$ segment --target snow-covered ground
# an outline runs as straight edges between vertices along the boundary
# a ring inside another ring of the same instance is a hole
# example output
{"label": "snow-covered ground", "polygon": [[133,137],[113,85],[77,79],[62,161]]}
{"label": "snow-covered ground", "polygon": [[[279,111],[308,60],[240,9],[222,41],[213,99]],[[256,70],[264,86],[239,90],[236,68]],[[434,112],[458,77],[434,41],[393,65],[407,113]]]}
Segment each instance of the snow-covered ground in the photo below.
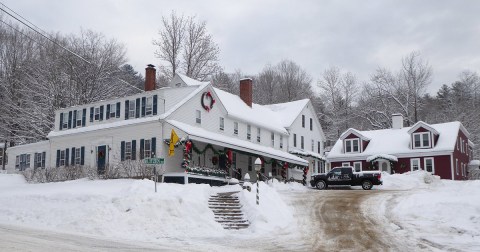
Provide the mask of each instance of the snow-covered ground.
{"label": "snow-covered ground", "polygon": [[[218,187],[199,185],[158,184],[158,192],[154,193],[154,183],[149,180],[90,180],[84,179],[57,183],[27,184],[21,175],[0,174],[0,224],[26,227],[121,240],[156,243],[173,240],[187,242],[191,246],[198,244],[211,251],[221,251],[228,243],[222,244],[218,241],[235,239],[247,242],[265,240],[275,242],[279,234],[300,242],[302,229],[295,218],[295,211],[302,211],[302,206],[291,206],[286,204],[285,195],[293,196],[319,192],[296,183],[283,184],[277,181],[267,184],[260,182],[260,206],[255,205],[256,184],[252,184],[252,191],[243,190],[237,185]],[[376,212],[381,224],[386,222],[385,230],[408,240],[412,239],[426,241],[444,249],[459,249],[467,251],[480,251],[480,181],[456,181],[442,180],[423,172],[419,171],[401,175],[382,174],[384,185],[374,187],[374,190],[382,190],[386,193],[377,193],[366,202],[364,211],[369,214]],[[243,205],[243,210],[251,225],[248,229],[236,231],[224,230],[219,223],[215,222],[213,213],[208,207],[208,199],[210,195],[228,191],[237,191]]]}
{"label": "snow-covered ground", "polygon": [[[374,199],[381,206],[373,208],[382,216],[393,222],[387,229],[399,235],[424,241],[441,250],[459,249],[465,251],[480,251],[480,180],[470,181],[460,181],[442,180],[423,171],[417,171],[404,174],[398,174],[392,175],[382,174],[384,185],[376,188],[380,190],[404,190],[394,194],[381,194],[380,198]],[[373,210],[371,206],[369,211]]]}

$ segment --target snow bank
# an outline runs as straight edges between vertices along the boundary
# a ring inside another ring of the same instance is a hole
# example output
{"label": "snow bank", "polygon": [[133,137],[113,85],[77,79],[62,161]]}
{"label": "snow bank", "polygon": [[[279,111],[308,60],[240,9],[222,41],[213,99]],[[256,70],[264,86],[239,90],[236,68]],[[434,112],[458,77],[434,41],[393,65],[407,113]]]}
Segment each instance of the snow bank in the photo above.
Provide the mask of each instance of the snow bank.
{"label": "snow bank", "polygon": [[395,174],[391,175],[385,172],[382,172],[383,185],[375,186],[374,185],[373,189],[386,190],[407,190],[417,188],[426,188],[438,185],[443,183],[439,176],[433,175],[429,173],[422,170],[416,170],[418,171],[409,172],[402,174]]}

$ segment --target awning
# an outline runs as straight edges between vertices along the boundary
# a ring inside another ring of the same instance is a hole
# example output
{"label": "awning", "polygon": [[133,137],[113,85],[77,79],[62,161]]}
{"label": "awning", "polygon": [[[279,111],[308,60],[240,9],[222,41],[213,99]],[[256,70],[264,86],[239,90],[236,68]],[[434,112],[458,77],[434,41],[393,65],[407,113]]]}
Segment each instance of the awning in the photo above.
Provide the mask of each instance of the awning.
{"label": "awning", "polygon": [[260,145],[247,141],[232,137],[227,136],[220,134],[208,131],[204,129],[193,126],[174,120],[167,120],[166,122],[178,129],[184,132],[188,135],[189,139],[212,144],[251,153],[254,153],[262,156],[271,158],[303,166],[308,166],[308,161],[296,156],[283,151],[279,150],[269,147]]}

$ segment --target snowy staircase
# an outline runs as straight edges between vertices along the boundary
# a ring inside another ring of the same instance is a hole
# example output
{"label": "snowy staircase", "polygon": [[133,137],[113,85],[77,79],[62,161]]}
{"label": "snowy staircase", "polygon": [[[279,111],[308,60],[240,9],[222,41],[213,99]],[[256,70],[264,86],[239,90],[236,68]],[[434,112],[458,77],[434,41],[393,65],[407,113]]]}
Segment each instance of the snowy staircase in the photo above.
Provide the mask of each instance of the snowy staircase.
{"label": "snowy staircase", "polygon": [[208,201],[210,209],[212,209],[215,216],[215,220],[221,224],[224,229],[244,229],[249,227],[249,223],[247,219],[246,221],[241,210],[241,205],[239,200],[237,196],[232,195],[238,192],[229,192],[227,193],[219,193],[216,195],[212,195]]}

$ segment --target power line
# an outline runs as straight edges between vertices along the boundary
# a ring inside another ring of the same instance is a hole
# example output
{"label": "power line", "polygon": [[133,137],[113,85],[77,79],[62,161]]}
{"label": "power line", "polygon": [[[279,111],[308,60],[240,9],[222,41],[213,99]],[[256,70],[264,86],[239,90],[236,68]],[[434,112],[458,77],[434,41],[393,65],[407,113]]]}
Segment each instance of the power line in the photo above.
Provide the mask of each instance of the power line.
{"label": "power line", "polygon": [[[61,45],[47,36],[35,29],[31,26],[26,23],[13,15],[4,9],[5,8],[0,7],[0,11],[1,10],[16,20],[32,30],[48,40],[56,45],[60,47],[79,58],[85,62],[89,64],[93,64],[84,58]],[[5,4],[1,3],[3,7]],[[31,22],[26,21],[29,23]]]}

